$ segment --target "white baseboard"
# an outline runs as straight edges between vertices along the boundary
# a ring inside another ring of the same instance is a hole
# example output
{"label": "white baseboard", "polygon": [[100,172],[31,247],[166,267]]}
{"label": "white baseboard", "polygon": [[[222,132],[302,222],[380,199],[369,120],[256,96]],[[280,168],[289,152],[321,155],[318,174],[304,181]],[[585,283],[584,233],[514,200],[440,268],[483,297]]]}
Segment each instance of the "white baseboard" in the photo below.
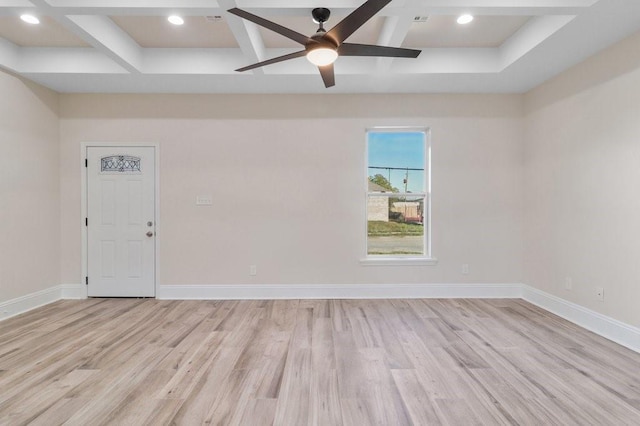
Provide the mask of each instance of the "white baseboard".
{"label": "white baseboard", "polygon": [[640,353],[640,329],[560,298],[529,286],[523,284],[522,289],[522,298],[526,301],[608,339],[628,348]]}
{"label": "white baseboard", "polygon": [[84,284],[63,284],[59,286],[61,290],[61,299],[87,299],[87,286]]}
{"label": "white baseboard", "polygon": [[520,298],[522,285],[518,284],[314,284],[266,285],[239,284],[241,285],[168,285],[160,286],[157,299],[211,299],[215,300],[244,299],[368,299],[391,298]]}
{"label": "white baseboard", "polygon": [[29,311],[61,299],[79,299],[86,298],[86,286],[78,284],[64,284],[52,287],[0,303],[0,320],[6,319]]}
{"label": "white baseboard", "polygon": [[[407,298],[520,298],[597,334],[635,351],[640,353],[640,329],[527,285],[515,284],[315,284],[269,285],[242,284],[238,285],[165,285],[158,288],[157,299],[178,300],[283,299],[354,299]],[[87,297],[87,286],[80,284],[63,284],[0,303],[0,320],[14,316],[61,299],[82,299]]]}
{"label": "white baseboard", "polygon": [[59,285],[36,292],[0,303],[0,320],[12,317],[47,304],[54,302],[61,299],[61,290]]}

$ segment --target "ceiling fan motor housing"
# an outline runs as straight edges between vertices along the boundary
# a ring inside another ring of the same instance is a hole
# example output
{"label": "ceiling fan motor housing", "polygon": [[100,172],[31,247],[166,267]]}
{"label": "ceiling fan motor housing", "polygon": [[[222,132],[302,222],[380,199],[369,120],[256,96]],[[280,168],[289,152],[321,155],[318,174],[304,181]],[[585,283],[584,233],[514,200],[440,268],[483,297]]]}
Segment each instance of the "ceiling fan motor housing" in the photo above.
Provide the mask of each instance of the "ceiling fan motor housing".
{"label": "ceiling fan motor housing", "polygon": [[314,8],[312,11],[312,15],[313,19],[316,23],[323,24],[321,23],[327,22],[330,16],[330,10],[326,8]]}

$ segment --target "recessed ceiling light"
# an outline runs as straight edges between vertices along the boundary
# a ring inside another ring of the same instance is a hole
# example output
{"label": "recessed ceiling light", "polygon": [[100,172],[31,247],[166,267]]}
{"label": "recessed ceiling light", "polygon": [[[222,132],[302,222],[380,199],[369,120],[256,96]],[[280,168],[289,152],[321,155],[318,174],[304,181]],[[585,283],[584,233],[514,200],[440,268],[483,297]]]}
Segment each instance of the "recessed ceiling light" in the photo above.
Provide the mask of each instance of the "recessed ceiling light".
{"label": "recessed ceiling light", "polygon": [[184,20],[180,16],[174,15],[168,17],[168,21],[173,24],[176,25],[182,25],[184,24]]}
{"label": "recessed ceiling light", "polygon": [[470,23],[475,18],[471,15],[469,14],[465,14],[458,17],[457,22],[457,23],[462,25]]}
{"label": "recessed ceiling light", "polygon": [[20,16],[21,20],[22,20],[27,23],[32,24],[39,24],[40,22],[38,18],[32,15],[28,14],[24,14]]}

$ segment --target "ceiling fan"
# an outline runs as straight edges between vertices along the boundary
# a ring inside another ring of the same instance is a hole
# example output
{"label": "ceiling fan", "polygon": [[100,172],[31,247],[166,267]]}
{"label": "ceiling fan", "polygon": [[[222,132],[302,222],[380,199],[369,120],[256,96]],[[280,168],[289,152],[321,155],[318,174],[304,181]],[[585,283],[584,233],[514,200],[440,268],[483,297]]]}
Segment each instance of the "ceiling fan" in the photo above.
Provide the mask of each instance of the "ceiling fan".
{"label": "ceiling fan", "polygon": [[373,45],[348,43],[343,42],[392,0],[368,0],[327,32],[322,25],[328,20],[331,10],[324,8],[316,8],[312,10],[312,17],[319,25],[317,32],[309,37],[268,20],[238,8],[231,8],[228,12],[250,21],[284,36],[304,46],[304,50],[284,55],[250,65],[236,70],[240,72],[304,56],[315,65],[317,65],[325,85],[327,88],[335,85],[334,62],[339,56],[362,56],[387,57],[416,58],[421,52],[420,50]]}

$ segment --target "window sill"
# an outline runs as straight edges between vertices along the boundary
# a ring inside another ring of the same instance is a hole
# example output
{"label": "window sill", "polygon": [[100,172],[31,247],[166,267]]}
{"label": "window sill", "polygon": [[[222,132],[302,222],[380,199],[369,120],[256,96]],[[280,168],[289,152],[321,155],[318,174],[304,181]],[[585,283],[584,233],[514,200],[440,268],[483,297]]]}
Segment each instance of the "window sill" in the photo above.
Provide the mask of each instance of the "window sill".
{"label": "window sill", "polygon": [[387,257],[382,256],[378,257],[369,257],[360,259],[360,264],[363,266],[432,266],[437,265],[438,260],[435,258],[414,258],[392,257]]}

